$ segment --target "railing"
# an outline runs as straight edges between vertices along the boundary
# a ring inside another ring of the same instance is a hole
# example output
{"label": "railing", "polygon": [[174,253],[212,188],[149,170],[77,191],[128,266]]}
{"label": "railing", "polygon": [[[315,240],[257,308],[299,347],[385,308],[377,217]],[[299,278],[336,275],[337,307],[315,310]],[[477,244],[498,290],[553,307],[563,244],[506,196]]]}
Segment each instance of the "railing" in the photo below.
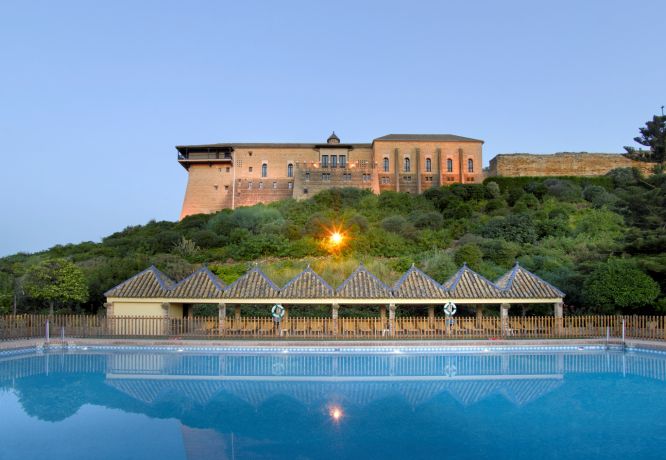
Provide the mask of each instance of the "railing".
{"label": "railing", "polygon": [[46,315],[0,315],[0,340],[36,338],[45,338],[47,319],[50,338],[67,337],[89,338],[122,337],[217,338],[301,338],[380,339],[403,338],[426,339],[500,339],[581,338],[621,338],[624,330],[625,337],[633,339],[666,340],[666,316],[573,316],[557,318],[551,316],[529,317],[509,317],[504,319],[497,317],[456,317],[452,319],[420,317],[399,317],[391,321],[377,317],[369,318],[316,318],[294,317],[286,318],[278,323],[269,317],[229,317],[223,320],[216,317],[193,317],[179,318],[114,316],[110,317],[83,315],[56,315],[50,318]]}

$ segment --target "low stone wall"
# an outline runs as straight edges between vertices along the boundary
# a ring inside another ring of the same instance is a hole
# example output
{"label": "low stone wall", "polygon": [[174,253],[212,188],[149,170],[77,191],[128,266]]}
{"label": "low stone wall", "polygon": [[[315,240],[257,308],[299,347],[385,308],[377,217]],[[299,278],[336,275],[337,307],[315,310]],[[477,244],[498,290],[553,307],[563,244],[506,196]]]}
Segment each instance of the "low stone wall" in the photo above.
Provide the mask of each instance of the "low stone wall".
{"label": "low stone wall", "polygon": [[616,168],[636,167],[647,175],[651,174],[656,163],[641,162],[629,159],[621,154],[597,153],[578,153],[562,152],[553,154],[499,154],[490,161],[488,176],[503,176],[507,177],[528,176],[601,176]]}

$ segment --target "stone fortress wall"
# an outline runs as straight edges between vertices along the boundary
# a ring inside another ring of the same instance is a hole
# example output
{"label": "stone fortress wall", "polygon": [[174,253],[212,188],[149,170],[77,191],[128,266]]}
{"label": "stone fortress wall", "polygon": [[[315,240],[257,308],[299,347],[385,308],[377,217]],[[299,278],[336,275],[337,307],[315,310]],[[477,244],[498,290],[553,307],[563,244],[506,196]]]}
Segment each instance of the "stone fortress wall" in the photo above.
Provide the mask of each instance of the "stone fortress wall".
{"label": "stone fortress wall", "polygon": [[532,176],[598,176],[603,175],[616,168],[638,168],[645,175],[651,174],[656,164],[632,160],[621,154],[601,153],[586,153],[559,152],[554,154],[529,154],[525,153],[499,154],[490,160],[487,177],[500,176],[509,177]]}

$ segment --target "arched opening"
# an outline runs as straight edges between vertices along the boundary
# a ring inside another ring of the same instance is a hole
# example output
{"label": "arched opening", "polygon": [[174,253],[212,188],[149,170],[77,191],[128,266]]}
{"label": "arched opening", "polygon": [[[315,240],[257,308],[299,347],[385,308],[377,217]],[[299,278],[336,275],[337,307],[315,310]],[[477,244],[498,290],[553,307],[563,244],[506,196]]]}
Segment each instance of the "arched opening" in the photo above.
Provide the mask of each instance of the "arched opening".
{"label": "arched opening", "polygon": [[411,162],[410,158],[406,158],[408,157],[404,158],[404,172],[410,172],[411,170]]}
{"label": "arched opening", "polygon": [[293,164],[289,163],[291,164],[288,164],[287,171],[288,177],[293,177]]}
{"label": "arched opening", "polygon": [[432,162],[430,158],[427,158],[425,164],[425,168],[426,172],[431,172],[432,170]]}
{"label": "arched opening", "polygon": [[267,165],[268,164],[264,163],[261,168],[261,177],[267,177]]}
{"label": "arched opening", "polygon": [[468,172],[474,172],[474,163],[472,159],[468,159]]}
{"label": "arched opening", "polygon": [[383,162],[383,171],[385,172],[389,172],[389,159],[388,157],[384,157]]}
{"label": "arched opening", "polygon": [[453,163],[452,159],[447,159],[447,172],[451,173],[452,171],[453,173]]}

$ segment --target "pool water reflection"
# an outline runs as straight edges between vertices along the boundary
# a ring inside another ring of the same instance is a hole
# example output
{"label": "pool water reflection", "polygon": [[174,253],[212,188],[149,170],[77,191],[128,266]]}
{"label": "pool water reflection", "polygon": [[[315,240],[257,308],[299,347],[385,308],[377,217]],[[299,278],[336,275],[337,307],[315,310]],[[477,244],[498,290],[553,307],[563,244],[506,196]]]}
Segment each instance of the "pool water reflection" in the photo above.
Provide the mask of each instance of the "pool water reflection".
{"label": "pool water reflection", "polygon": [[150,352],[116,352],[72,351],[0,357],[0,459],[23,458],[81,459],[132,458],[186,459],[223,458],[547,458],[663,458],[666,440],[666,358],[656,354],[595,351],[576,351],[557,353],[401,354],[293,354],[257,355]]}

